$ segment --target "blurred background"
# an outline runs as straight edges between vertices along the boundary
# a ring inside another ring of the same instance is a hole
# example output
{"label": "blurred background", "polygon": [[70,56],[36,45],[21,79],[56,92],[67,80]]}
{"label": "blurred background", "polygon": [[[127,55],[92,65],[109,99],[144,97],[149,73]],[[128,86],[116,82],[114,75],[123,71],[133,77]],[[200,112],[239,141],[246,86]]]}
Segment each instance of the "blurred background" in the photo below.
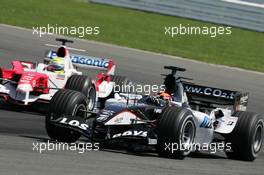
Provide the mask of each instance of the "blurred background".
{"label": "blurred background", "polygon": [[169,15],[182,17],[194,19],[216,23],[221,24],[229,25],[262,32],[264,31],[264,0],[183,0],[136,0],[90,0],[90,2],[93,2],[109,4],[117,6],[124,7],[153,12]]}
{"label": "blurred background", "polygon": [[[30,28],[50,25],[59,26],[73,26],[77,27],[84,26],[99,27],[100,34],[96,35],[87,35],[82,38],[97,41],[160,53],[178,56],[185,58],[246,69],[264,72],[264,51],[263,47],[264,39],[264,0],[88,0],[47,0],[43,1],[39,0],[0,0],[0,23]],[[172,37],[164,34],[166,26],[180,26],[178,25],[201,27],[225,27],[232,26],[231,35],[219,35],[213,38],[208,35],[184,35]],[[70,35],[73,37],[80,37],[77,35]]]}

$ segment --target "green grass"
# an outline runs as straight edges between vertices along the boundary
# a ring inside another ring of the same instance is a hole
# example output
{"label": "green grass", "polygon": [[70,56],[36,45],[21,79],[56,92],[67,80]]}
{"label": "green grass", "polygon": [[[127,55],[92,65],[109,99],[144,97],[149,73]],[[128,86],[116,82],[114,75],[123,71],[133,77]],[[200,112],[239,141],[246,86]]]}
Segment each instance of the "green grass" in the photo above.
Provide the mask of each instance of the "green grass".
{"label": "green grass", "polygon": [[37,26],[47,26],[47,24],[55,25],[56,24],[63,26],[100,26],[100,34],[96,36],[90,36],[86,35],[86,39],[100,41],[135,48],[184,57],[197,60],[213,63],[255,70],[264,72],[264,34],[260,33],[236,28],[232,28],[232,35],[224,35],[213,38],[209,36],[188,35],[171,38],[165,34],[164,26],[177,26],[180,24],[194,26],[215,26],[217,25],[187,19],[161,15],[114,7],[105,5],[93,4],[78,0],[0,0],[0,22],[3,23],[30,28]]}

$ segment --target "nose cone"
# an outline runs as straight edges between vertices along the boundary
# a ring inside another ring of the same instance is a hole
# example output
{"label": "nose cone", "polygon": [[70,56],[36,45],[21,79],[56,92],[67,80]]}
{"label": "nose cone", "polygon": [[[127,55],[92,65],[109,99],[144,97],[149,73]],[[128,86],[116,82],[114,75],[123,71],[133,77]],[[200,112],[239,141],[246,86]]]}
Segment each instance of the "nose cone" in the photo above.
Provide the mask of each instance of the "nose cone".
{"label": "nose cone", "polygon": [[29,84],[19,84],[17,87],[17,91],[25,92],[29,92],[34,90],[33,89],[31,85]]}

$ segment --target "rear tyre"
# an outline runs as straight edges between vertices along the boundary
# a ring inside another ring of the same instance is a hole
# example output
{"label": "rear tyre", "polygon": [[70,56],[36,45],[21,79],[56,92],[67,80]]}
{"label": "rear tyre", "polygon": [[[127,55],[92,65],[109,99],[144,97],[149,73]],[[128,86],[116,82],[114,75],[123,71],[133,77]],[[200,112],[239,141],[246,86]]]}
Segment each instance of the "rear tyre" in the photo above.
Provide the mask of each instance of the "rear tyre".
{"label": "rear tyre", "polygon": [[95,86],[92,82],[92,81],[89,77],[82,75],[72,75],[68,80],[65,86],[65,89],[68,89],[77,91],[83,93],[88,99],[88,104],[87,109],[91,111],[95,108],[96,102],[96,91]]}
{"label": "rear tyre", "polygon": [[226,154],[228,158],[233,159],[249,161],[254,161],[258,155],[261,149],[263,140],[263,126],[264,128],[263,120],[259,115],[251,112],[239,111],[240,112],[236,112],[232,115],[238,117],[238,120],[236,125],[234,129],[231,133],[226,136],[226,141],[227,143],[231,143],[231,151],[227,151]]}
{"label": "rear tyre", "polygon": [[173,106],[164,109],[162,113],[159,122],[158,120],[157,131],[156,129],[158,140],[156,149],[159,155],[163,157],[167,157],[171,158],[182,159],[189,155],[191,153],[194,140],[196,132],[196,128],[193,115],[191,111],[185,108],[181,108]]}
{"label": "rear tyre", "polygon": [[53,97],[50,102],[50,106],[47,114],[45,123],[46,127],[46,131],[48,135],[51,139],[56,140],[60,142],[67,142],[69,143],[77,141],[81,135],[81,134],[77,132],[70,129],[65,128],[57,126],[51,123],[51,120],[55,120],[62,116],[63,115],[68,115],[75,116],[77,115],[84,118],[86,117],[86,113],[82,111],[86,109],[87,105],[86,98],[82,93],[76,91],[70,90],[58,90]]}

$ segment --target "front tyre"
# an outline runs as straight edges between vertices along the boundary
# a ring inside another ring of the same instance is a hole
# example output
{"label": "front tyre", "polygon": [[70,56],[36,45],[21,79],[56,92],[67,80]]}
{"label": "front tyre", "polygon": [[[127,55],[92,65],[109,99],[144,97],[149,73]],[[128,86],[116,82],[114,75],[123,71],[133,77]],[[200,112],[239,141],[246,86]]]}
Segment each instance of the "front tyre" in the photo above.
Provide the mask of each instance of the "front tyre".
{"label": "front tyre", "polygon": [[67,128],[65,128],[52,124],[51,120],[55,120],[63,116],[61,115],[66,115],[77,116],[85,118],[87,114],[83,111],[86,111],[87,104],[86,97],[81,93],[76,91],[70,90],[60,90],[55,93],[55,94],[51,100],[48,112],[46,116],[45,127],[46,127],[46,131],[48,135],[51,139],[56,140],[60,142],[67,142],[69,143],[77,141],[80,138],[81,134],[77,132]]}
{"label": "front tyre", "polygon": [[227,143],[231,143],[231,150],[226,152],[227,157],[231,159],[243,160],[248,161],[254,161],[257,157],[261,149],[263,140],[263,126],[264,128],[263,120],[259,115],[251,112],[239,111],[240,112],[236,112],[232,115],[238,117],[238,120],[236,125],[234,129],[231,133],[226,136],[226,141]]}
{"label": "front tyre", "polygon": [[196,132],[196,128],[193,115],[191,111],[185,108],[181,108],[173,106],[172,107],[168,107],[164,109],[158,122],[157,128],[156,132],[157,132],[158,141],[157,146],[157,151],[159,155],[163,157],[167,157],[179,159],[183,159],[191,153],[194,140]]}
{"label": "front tyre", "polygon": [[91,111],[95,108],[96,104],[96,91],[95,86],[91,79],[87,76],[83,75],[72,75],[67,81],[66,86],[65,84],[65,89],[68,89],[77,91],[82,93],[87,97],[88,101],[87,109],[90,111]]}

